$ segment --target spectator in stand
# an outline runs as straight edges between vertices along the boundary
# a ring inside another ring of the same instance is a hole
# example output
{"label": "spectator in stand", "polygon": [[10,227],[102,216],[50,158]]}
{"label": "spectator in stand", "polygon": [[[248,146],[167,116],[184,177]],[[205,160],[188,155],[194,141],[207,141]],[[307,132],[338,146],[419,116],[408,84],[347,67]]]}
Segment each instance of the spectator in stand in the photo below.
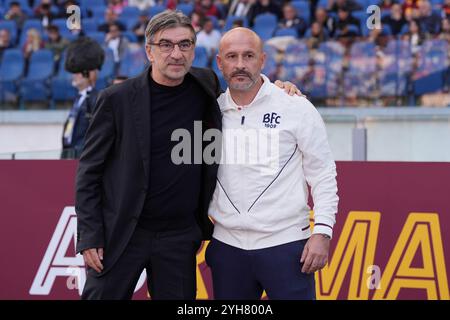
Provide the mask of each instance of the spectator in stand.
{"label": "spectator in stand", "polygon": [[52,1],[50,0],[41,0],[40,4],[35,8],[34,13],[35,18],[40,20],[43,27],[46,28],[50,25],[52,20],[57,17],[51,11]]}
{"label": "spectator in stand", "polygon": [[25,58],[27,62],[28,61],[32,54],[32,53],[36,51],[44,48],[44,43],[41,38],[41,36],[38,30],[34,28],[31,28],[27,30],[26,39],[25,43],[23,45],[22,50]]}
{"label": "spectator in stand", "polygon": [[419,3],[423,0],[404,0],[403,5],[403,12],[405,16],[405,17],[410,14],[410,12],[418,8]]}
{"label": "spectator in stand", "polygon": [[410,43],[411,50],[413,54],[415,54],[419,51],[422,44],[426,39],[427,38],[426,34],[422,31],[420,23],[417,19],[412,19],[408,24],[408,32],[402,38]]}
{"label": "spectator in stand", "polygon": [[[356,18],[352,16],[349,8],[345,6],[343,6],[338,8],[338,18],[336,22],[336,31],[339,31],[339,37],[357,36],[361,35],[360,23],[359,19]],[[355,32],[351,31],[349,27],[350,25],[354,25],[357,29]]]}
{"label": "spectator in stand", "polygon": [[196,45],[200,47],[204,47],[208,50],[208,55],[210,59],[214,57],[218,49],[221,37],[221,33],[217,30],[214,29],[213,21],[210,18],[206,17],[203,26],[203,30],[197,34],[197,38]]}
{"label": "spectator in stand", "polygon": [[381,0],[378,4],[382,11],[387,10],[391,10],[393,5],[397,3],[395,0]]}
{"label": "spectator in stand", "polygon": [[314,21],[319,23],[321,25],[325,32],[327,32],[330,37],[334,36],[335,26],[335,22],[333,18],[329,16],[325,8],[321,7],[318,7],[315,11],[315,16]]}
{"label": "spectator in stand", "polygon": [[311,28],[311,33],[310,37],[307,38],[307,44],[310,50],[317,49],[319,48],[320,43],[324,42],[328,39],[327,38],[326,32],[323,27],[318,21],[312,23]]}
{"label": "spectator in stand", "polygon": [[118,25],[121,31],[125,31],[127,29],[126,28],[123,24],[118,21],[118,16],[111,8],[107,8],[105,12],[105,23],[104,23],[98,27],[98,31],[105,32],[109,32],[109,29],[112,24]]}
{"label": "spectator in stand", "polygon": [[121,61],[127,49],[128,49],[129,43],[128,39],[121,34],[120,26],[116,23],[112,23],[109,27],[109,31],[106,36],[105,41],[107,47],[111,49],[113,53],[115,65],[115,70],[117,71]]}
{"label": "spectator in stand", "polygon": [[227,9],[228,15],[229,16],[234,16],[241,17],[243,18],[247,16],[249,11],[252,6],[252,1],[248,0],[232,0],[227,4],[229,4],[228,11]]}
{"label": "spectator in stand", "polygon": [[192,25],[196,33],[200,32],[202,29],[203,20],[206,18],[202,15],[194,11],[190,14],[191,24]]}
{"label": "spectator in stand", "polygon": [[149,19],[146,12],[142,11],[139,16],[138,21],[133,27],[132,29],[137,38],[140,43],[143,43],[145,39],[145,30],[147,25],[149,21]]}
{"label": "spectator in stand", "polygon": [[120,15],[122,13],[123,9],[126,5],[126,3],[122,0],[108,0],[108,8],[112,10],[116,15]]}
{"label": "spectator in stand", "polygon": [[166,4],[166,8],[171,10],[175,10],[178,4],[178,0],[168,0]]}
{"label": "spectator in stand", "polygon": [[422,0],[419,5],[419,11],[420,15],[419,22],[421,25],[421,29],[426,33],[434,35],[438,34],[440,30],[441,17],[437,13],[433,12],[430,2],[427,0]]}
{"label": "spectator in stand", "polygon": [[344,8],[349,11],[352,11],[363,10],[362,6],[353,0],[331,0],[329,3],[329,11],[336,12],[340,11],[339,10],[339,9]]}
{"label": "spectator in stand", "polygon": [[244,25],[244,21],[241,19],[237,19],[235,20],[234,20],[230,29],[236,28],[239,27],[243,27]]}
{"label": "spectator in stand", "polygon": [[17,27],[19,31],[22,29],[24,23],[27,18],[27,16],[22,10],[22,9],[19,2],[14,1],[10,3],[10,7],[9,9],[4,16],[5,20],[11,20],[16,22]]}
{"label": "spectator in stand", "polygon": [[215,5],[212,0],[197,0],[196,2],[194,11],[199,14],[207,17],[208,16],[214,16],[218,19],[222,19],[221,14],[217,7]]}
{"label": "spectator in stand", "polygon": [[444,5],[442,7],[442,11],[445,17],[450,18],[450,0],[445,0],[444,3]]}
{"label": "spectator in stand", "polygon": [[141,11],[149,9],[151,7],[152,7],[156,4],[155,0],[128,0],[128,5],[131,6],[137,7]]}
{"label": "spectator in stand", "polygon": [[8,49],[13,48],[11,41],[11,39],[9,30],[5,29],[0,29],[0,61],[1,61],[4,51]]}
{"label": "spectator in stand", "polygon": [[45,48],[50,50],[53,52],[54,56],[55,63],[58,63],[61,57],[62,52],[64,51],[69,44],[69,41],[61,36],[58,27],[54,25],[50,25],[47,29],[48,36],[48,40],[45,44]]}
{"label": "spectator in stand", "polygon": [[[447,18],[443,18],[441,22],[441,32],[439,35],[439,39],[441,39],[446,40],[449,44],[450,46],[450,19],[448,16]],[[450,54],[450,49],[449,51],[449,56]]]}
{"label": "spectator in stand", "polygon": [[248,20],[251,28],[254,24],[255,17],[261,14],[270,13],[276,15],[276,16],[278,20],[282,18],[282,13],[279,5],[273,1],[269,0],[257,0],[257,2],[253,4],[249,11],[248,16]]}
{"label": "spectator in stand", "polygon": [[283,6],[283,17],[280,21],[279,26],[279,28],[292,28],[296,30],[297,32],[297,37],[301,39],[304,35],[308,27],[306,21],[302,18],[297,15],[297,11],[295,7],[288,3]]}
{"label": "spectator in stand", "polygon": [[401,31],[403,27],[407,22],[403,15],[402,9],[400,4],[393,4],[391,8],[391,12],[389,16],[384,16],[386,17],[382,18],[382,23],[390,26],[392,33],[392,35],[396,36],[396,35],[400,34]]}

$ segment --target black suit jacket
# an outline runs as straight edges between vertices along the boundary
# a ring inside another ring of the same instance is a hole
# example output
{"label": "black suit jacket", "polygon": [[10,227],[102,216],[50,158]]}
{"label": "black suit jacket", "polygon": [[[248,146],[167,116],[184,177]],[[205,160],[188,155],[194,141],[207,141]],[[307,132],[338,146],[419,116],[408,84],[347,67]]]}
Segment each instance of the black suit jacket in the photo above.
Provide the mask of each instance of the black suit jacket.
{"label": "black suit jacket", "polygon": [[[143,208],[148,188],[150,154],[150,106],[149,67],[141,75],[101,91],[98,97],[93,118],[86,134],[85,145],[79,161],[76,180],[76,209],[78,224],[76,252],[90,248],[104,247],[104,269],[100,276],[108,271],[123,251],[132,235]],[[189,72],[198,82],[204,90],[204,97],[209,103],[203,122],[203,129],[214,128],[221,130],[221,114],[216,99],[221,92],[218,79],[214,72],[209,69],[193,68]],[[215,187],[218,164],[202,165],[202,185],[200,209],[196,218],[205,239],[211,239],[213,226],[208,217],[208,207]]]}
{"label": "black suit jacket", "polygon": [[[84,144],[85,136],[87,130],[94,110],[98,92],[94,87],[89,93],[79,108],[72,107],[69,116],[73,115],[75,118],[75,124],[73,128],[72,135],[71,144],[66,144],[63,136],[62,139],[63,149],[71,149],[73,158],[79,158],[82,149]],[[69,117],[64,123],[63,132],[64,133],[69,122]]]}

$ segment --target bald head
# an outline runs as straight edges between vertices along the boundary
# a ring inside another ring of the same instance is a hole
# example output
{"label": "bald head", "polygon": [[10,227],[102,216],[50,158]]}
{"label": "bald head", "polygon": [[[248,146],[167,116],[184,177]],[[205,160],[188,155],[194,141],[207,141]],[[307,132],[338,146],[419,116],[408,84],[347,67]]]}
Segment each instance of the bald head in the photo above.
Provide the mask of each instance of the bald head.
{"label": "bald head", "polygon": [[249,45],[260,50],[261,53],[263,50],[263,42],[259,36],[255,32],[250,29],[242,27],[238,27],[233,29],[232,29],[227,32],[222,36],[219,47],[219,55],[223,50],[227,49],[233,44],[239,44],[244,43],[245,45]]}
{"label": "bald head", "polygon": [[260,74],[265,62],[265,54],[263,51],[263,43],[259,36],[250,29],[240,27],[231,30],[224,34],[219,45],[219,52],[217,56],[217,60],[218,66],[228,84],[230,90],[245,91],[251,91],[261,85],[261,79]]}

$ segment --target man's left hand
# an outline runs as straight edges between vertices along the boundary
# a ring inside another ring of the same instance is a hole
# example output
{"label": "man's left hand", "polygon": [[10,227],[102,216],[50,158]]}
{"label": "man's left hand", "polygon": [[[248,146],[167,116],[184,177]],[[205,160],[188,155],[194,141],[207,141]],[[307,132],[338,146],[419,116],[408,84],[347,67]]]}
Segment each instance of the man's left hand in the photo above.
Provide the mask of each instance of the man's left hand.
{"label": "man's left hand", "polygon": [[285,90],[285,91],[288,95],[293,96],[294,94],[299,96],[306,97],[306,96],[302,94],[302,93],[296,86],[296,85],[288,81],[283,82],[279,80],[277,80],[273,83],[280,88]]}
{"label": "man's left hand", "polygon": [[328,256],[330,243],[330,239],[327,238],[321,234],[313,234],[310,238],[305,245],[300,262],[303,263],[302,272],[305,273],[313,273],[323,268],[327,264],[328,260]]}

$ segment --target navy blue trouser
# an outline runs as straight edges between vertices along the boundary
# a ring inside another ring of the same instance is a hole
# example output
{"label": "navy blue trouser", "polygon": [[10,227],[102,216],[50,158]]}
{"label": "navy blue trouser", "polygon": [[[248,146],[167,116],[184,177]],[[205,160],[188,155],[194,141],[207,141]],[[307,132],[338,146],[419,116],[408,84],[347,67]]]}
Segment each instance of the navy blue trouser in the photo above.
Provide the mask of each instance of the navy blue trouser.
{"label": "navy blue trouser", "polygon": [[214,299],[225,300],[233,299],[252,300],[260,299],[264,289],[269,299],[298,300],[315,300],[315,285],[314,274],[301,273],[302,265],[300,261],[304,246],[307,240],[301,240],[263,249],[253,250],[244,250],[226,244],[216,239],[212,239],[206,250],[206,261],[212,272]]}

